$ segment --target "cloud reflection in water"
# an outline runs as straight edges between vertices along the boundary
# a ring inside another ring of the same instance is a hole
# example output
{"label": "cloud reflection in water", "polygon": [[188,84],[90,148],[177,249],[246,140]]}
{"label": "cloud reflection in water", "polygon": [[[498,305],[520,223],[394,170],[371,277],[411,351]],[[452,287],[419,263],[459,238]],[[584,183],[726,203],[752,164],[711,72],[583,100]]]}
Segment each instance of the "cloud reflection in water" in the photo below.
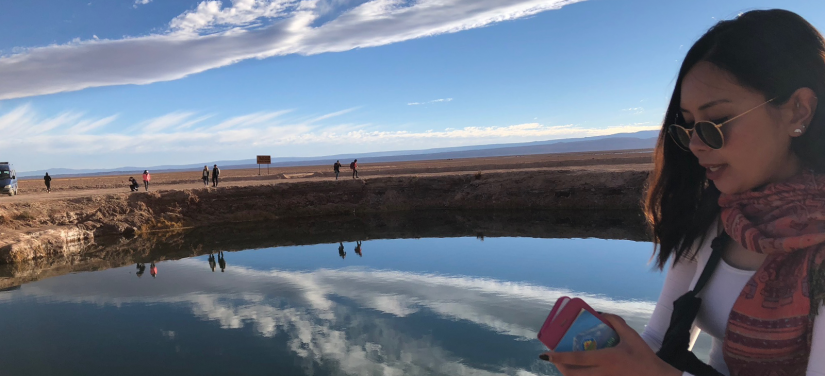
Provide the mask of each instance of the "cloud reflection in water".
{"label": "cloud reflection in water", "polygon": [[[483,278],[352,268],[307,271],[261,270],[235,266],[220,278],[204,278],[202,261],[197,258],[159,264],[160,273],[157,281],[123,277],[125,268],[54,278],[23,286],[20,290],[0,295],[0,301],[21,298],[34,299],[39,302],[91,303],[101,306],[127,307],[131,304],[170,304],[186,306],[198,319],[220,323],[220,328],[235,329],[251,326],[258,335],[265,337],[285,336],[290,350],[299,358],[308,373],[324,361],[334,360],[338,369],[345,374],[521,374],[544,374],[552,372],[550,367],[533,358],[543,347],[533,338],[557,297],[568,295],[582,297],[596,309],[621,315],[637,330],[641,330],[655,307],[653,302],[612,300],[606,297],[522,283]],[[526,349],[517,365],[489,363],[495,359],[455,355],[461,351],[449,345],[449,334],[431,333],[432,328],[397,324],[429,315],[434,320],[443,320],[482,328],[498,337],[490,346],[509,347],[521,342]]]}

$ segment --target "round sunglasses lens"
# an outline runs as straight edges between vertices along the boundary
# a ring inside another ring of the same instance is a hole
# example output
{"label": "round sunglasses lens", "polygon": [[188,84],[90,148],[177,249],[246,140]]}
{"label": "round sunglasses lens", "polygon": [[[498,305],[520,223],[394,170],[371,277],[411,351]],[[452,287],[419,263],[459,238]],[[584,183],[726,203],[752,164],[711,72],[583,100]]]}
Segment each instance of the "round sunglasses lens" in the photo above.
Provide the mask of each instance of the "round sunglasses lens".
{"label": "round sunglasses lens", "polygon": [[669,132],[674,141],[680,146],[685,149],[689,149],[690,137],[687,130],[686,130],[680,126],[676,125],[671,125],[669,128]]}
{"label": "round sunglasses lens", "polygon": [[695,126],[696,131],[697,131],[700,138],[710,147],[714,149],[720,149],[724,144],[724,139],[720,129],[716,127],[715,123],[707,122],[698,122]]}

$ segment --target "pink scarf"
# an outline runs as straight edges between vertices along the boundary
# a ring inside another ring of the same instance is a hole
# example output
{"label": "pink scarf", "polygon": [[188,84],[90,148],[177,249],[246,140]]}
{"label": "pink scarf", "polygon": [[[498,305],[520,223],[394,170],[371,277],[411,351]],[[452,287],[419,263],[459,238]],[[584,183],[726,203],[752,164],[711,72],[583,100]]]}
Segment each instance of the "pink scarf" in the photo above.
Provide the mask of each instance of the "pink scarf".
{"label": "pink scarf", "polygon": [[788,376],[805,374],[811,350],[813,321],[820,305],[825,301],[825,176],[806,172],[781,183],[771,184],[758,190],[732,195],[722,195],[718,201],[722,209],[721,217],[727,233],[739,244],[751,251],[767,255],[766,259],[746,285],[734,305],[730,314],[723,344],[724,357],[732,376]]}

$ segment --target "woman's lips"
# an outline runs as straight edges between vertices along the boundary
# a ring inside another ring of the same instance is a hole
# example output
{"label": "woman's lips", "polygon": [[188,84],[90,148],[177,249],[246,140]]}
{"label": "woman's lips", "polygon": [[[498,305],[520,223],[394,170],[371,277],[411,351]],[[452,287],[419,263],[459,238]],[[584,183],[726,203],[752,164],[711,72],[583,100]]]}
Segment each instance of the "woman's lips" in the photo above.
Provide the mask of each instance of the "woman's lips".
{"label": "woman's lips", "polygon": [[713,165],[703,165],[706,169],[706,175],[709,180],[717,180],[723,174],[727,167],[727,164],[715,164]]}

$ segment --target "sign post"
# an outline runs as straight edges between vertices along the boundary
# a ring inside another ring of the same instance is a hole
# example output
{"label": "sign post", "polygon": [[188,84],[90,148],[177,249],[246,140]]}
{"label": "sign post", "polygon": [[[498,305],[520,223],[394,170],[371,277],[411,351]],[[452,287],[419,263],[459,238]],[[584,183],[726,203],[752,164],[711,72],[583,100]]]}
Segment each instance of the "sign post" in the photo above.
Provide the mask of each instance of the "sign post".
{"label": "sign post", "polygon": [[260,166],[263,164],[267,164],[267,175],[269,175],[269,166],[271,163],[271,156],[267,155],[258,155],[257,158],[257,163],[259,166],[259,177],[261,174],[261,170]]}

